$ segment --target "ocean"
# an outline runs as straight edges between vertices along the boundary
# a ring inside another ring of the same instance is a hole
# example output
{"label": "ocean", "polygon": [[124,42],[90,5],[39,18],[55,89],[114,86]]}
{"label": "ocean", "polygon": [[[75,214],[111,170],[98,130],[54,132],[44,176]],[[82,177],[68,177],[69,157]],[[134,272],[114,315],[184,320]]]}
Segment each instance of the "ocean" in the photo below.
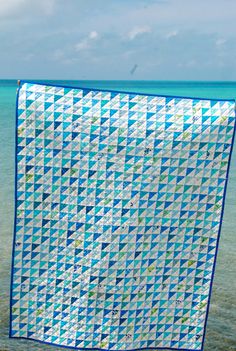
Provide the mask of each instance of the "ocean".
{"label": "ocean", "polygon": [[[17,81],[13,80],[0,80],[0,351],[14,351],[43,350],[48,351],[63,350],[63,348],[53,347],[35,342],[8,338],[9,328],[9,297],[11,262],[11,256],[13,233],[14,205],[14,167],[15,137],[15,108]],[[236,260],[236,156],[236,147],[234,146],[229,177],[225,209],[213,288],[205,342],[205,351],[229,351],[236,350],[236,278],[235,274]],[[129,91],[165,95],[210,98],[236,98],[236,82],[199,82],[143,81],[49,81],[47,82],[84,87]]]}

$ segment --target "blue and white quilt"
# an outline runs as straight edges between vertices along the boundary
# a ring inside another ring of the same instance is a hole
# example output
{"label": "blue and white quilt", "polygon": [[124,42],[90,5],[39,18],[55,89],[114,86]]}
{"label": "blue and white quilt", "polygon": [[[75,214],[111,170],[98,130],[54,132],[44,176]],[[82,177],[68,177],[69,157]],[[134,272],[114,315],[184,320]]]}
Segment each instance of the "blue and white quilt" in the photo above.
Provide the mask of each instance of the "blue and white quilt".
{"label": "blue and white quilt", "polygon": [[226,186],[235,128],[235,101],[196,99],[45,85],[22,81],[18,91],[16,131],[16,196],[11,295],[11,316],[10,337],[26,338],[57,345],[80,349],[123,350],[147,349],[202,350],[204,339],[224,205]]}

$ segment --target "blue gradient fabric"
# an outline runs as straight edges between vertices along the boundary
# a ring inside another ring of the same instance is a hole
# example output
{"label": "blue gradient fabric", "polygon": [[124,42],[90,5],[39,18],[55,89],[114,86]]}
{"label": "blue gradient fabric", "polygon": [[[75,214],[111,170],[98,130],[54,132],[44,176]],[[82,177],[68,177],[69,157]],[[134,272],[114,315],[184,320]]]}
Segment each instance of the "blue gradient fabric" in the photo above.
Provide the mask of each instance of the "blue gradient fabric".
{"label": "blue gradient fabric", "polygon": [[26,338],[56,345],[79,349],[124,350],[149,349],[202,350],[203,346],[218,245],[235,128],[235,102],[230,100],[212,100],[149,95],[134,93],[46,85],[21,81],[17,99],[16,142],[16,197],[11,292],[11,314],[10,337]]}

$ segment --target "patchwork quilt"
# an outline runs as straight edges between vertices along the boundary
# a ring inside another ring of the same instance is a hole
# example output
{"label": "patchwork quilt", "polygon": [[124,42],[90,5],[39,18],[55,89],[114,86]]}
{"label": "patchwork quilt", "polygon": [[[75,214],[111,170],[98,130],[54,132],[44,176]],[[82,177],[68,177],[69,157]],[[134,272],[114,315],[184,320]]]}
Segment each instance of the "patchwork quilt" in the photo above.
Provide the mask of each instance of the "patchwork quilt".
{"label": "patchwork quilt", "polygon": [[197,99],[46,85],[21,81],[17,96],[16,131],[16,157],[15,224],[13,250],[11,298],[10,337],[31,339],[51,344],[79,349],[124,350],[149,349],[202,350],[203,346],[218,245],[235,128],[235,101]]}

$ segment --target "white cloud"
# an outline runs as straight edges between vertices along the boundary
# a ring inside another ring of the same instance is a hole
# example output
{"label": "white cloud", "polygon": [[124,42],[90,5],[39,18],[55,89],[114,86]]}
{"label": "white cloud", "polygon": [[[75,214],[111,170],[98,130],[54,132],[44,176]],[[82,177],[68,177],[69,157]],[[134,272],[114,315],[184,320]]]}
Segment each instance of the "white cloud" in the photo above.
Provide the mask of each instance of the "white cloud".
{"label": "white cloud", "polygon": [[1,17],[10,15],[13,11],[14,12],[19,9],[21,5],[23,5],[28,1],[26,0],[0,0],[0,15]]}
{"label": "white cloud", "polygon": [[128,38],[131,40],[135,39],[137,36],[147,33],[151,33],[151,28],[148,26],[140,26],[138,27],[134,27],[128,34]]}
{"label": "white cloud", "polygon": [[81,51],[85,50],[89,48],[89,43],[87,39],[85,39],[79,42],[75,45],[75,50],[77,51]]}
{"label": "white cloud", "polygon": [[5,18],[11,17],[16,15],[23,15],[21,16],[27,15],[28,11],[33,11],[33,13],[38,12],[36,11],[41,10],[44,14],[49,15],[53,14],[55,5],[55,0],[43,0],[32,2],[32,0],[0,0],[0,17]]}
{"label": "white cloud", "polygon": [[94,40],[98,38],[98,33],[95,31],[91,31],[88,36],[79,42],[75,45],[75,50],[77,51],[81,51],[88,50],[91,46],[91,42]]}
{"label": "white cloud", "polygon": [[177,36],[178,35],[178,31],[177,30],[173,30],[173,31],[168,32],[165,36],[166,39],[170,39]]}
{"label": "white cloud", "polygon": [[92,39],[96,39],[98,37],[98,33],[95,31],[91,31],[89,35],[89,38]]}
{"label": "white cloud", "polygon": [[[137,62],[138,68],[134,75],[136,79],[236,79],[236,36],[232,28],[234,28],[236,4],[236,0],[200,0],[196,2],[185,0],[137,0],[137,6],[132,6],[132,1],[123,0],[119,1],[101,0],[97,2],[93,0],[66,0],[0,0],[0,41],[1,45],[0,68],[1,77],[28,76],[67,78],[74,77],[75,69],[80,79],[84,73],[87,78],[96,79],[130,79],[130,70]],[[211,62],[211,67],[207,63],[208,57]],[[183,66],[178,66],[179,61]],[[221,63],[222,70],[219,69]]]}
{"label": "white cloud", "polygon": [[226,40],[222,38],[220,38],[216,40],[216,46],[219,47],[220,47],[226,43]]}

